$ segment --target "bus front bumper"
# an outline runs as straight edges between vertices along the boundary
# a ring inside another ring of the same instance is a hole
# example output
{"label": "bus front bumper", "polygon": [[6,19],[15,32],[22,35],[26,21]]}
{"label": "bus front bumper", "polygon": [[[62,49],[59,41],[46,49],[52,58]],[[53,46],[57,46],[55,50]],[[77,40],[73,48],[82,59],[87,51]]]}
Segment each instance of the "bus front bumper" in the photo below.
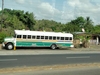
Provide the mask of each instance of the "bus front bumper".
{"label": "bus front bumper", "polygon": [[5,47],[5,43],[3,41],[2,45],[3,49]]}

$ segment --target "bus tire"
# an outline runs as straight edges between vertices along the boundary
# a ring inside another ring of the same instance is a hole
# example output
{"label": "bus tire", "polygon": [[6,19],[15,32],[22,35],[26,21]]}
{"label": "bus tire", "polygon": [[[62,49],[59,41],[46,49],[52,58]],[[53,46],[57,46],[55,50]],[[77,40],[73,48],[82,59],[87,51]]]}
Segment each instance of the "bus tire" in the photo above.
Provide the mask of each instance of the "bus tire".
{"label": "bus tire", "polygon": [[9,50],[15,49],[14,48],[14,47],[13,43],[7,43],[6,45],[6,49]]}
{"label": "bus tire", "polygon": [[52,44],[51,46],[51,50],[52,48],[53,50],[57,48],[56,44]]}

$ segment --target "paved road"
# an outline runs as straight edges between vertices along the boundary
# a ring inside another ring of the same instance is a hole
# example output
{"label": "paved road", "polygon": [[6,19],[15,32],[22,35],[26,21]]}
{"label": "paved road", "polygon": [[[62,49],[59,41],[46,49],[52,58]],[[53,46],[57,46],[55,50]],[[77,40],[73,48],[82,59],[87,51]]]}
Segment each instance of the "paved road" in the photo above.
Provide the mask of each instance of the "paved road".
{"label": "paved road", "polygon": [[9,73],[1,73],[1,75],[100,75],[100,67],[85,67],[83,68],[74,68],[64,69],[52,70],[54,69],[50,70],[37,71],[33,71],[32,73],[32,71],[28,72],[19,72],[11,73],[13,72]]}
{"label": "paved road", "polygon": [[[30,75],[100,75],[100,68],[98,67],[88,67],[90,68],[86,67],[84,68],[76,68],[72,69],[74,68],[68,69],[57,70],[53,70],[49,71],[51,70],[47,71],[42,71],[38,72],[40,71],[36,72],[32,73],[33,72],[25,74],[23,75],[27,75],[27,74]],[[22,74],[21,73],[21,75],[22,75]]]}
{"label": "paved road", "polygon": [[40,66],[51,65],[64,64],[62,65],[67,64],[71,64],[86,63],[98,63],[99,62],[100,64],[100,53],[95,53],[87,54],[89,53],[85,54],[87,53],[83,54],[55,54],[41,55],[12,55],[6,56],[8,55],[4,56],[6,55],[0,56],[0,68],[16,67],[20,66],[18,67],[25,66]]}
{"label": "paved road", "polygon": [[0,50],[0,55],[38,55],[51,54],[85,54],[83,53],[87,54],[88,52],[88,54],[95,53],[100,53],[100,48],[99,50],[91,49],[92,48],[86,49],[84,48],[80,49],[79,47],[79,49],[65,50],[67,49],[63,50],[65,49],[60,50],[56,50],[44,49],[34,49],[30,50],[32,49],[28,49],[14,50],[16,51],[12,50]]}

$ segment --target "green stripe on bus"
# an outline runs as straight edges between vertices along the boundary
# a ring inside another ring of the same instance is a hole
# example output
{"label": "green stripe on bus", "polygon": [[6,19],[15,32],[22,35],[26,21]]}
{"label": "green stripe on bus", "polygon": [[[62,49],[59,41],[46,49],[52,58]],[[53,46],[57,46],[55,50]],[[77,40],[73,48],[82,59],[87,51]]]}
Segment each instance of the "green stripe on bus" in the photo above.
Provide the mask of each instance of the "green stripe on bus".
{"label": "green stripe on bus", "polygon": [[25,47],[23,46],[30,47],[49,47],[53,44],[57,44],[57,46],[58,46],[71,47],[69,46],[73,44],[71,43],[62,43],[50,42],[18,42],[20,41],[16,42],[16,46],[21,46]]}

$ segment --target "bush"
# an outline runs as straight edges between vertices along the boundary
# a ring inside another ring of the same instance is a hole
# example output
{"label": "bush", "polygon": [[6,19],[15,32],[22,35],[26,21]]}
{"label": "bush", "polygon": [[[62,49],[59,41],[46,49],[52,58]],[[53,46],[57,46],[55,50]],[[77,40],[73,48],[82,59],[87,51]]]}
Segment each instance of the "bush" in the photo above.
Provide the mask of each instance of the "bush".
{"label": "bush", "polygon": [[5,37],[6,37],[6,34],[2,32],[0,32],[0,43],[2,43],[3,42]]}

